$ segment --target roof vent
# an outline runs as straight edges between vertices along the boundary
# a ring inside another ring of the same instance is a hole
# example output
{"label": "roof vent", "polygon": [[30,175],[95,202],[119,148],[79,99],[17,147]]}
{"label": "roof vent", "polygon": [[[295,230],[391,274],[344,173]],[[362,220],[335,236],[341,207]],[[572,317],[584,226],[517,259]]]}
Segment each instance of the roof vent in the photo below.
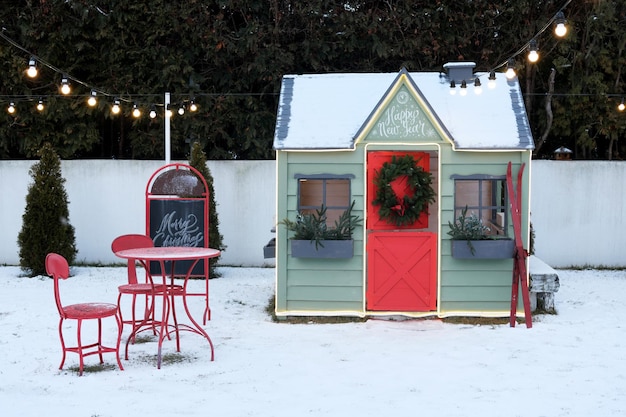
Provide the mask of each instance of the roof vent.
{"label": "roof vent", "polygon": [[443,65],[446,72],[450,81],[455,81],[456,83],[460,83],[463,81],[471,81],[474,79],[473,70],[476,66],[476,63],[472,62],[451,62]]}

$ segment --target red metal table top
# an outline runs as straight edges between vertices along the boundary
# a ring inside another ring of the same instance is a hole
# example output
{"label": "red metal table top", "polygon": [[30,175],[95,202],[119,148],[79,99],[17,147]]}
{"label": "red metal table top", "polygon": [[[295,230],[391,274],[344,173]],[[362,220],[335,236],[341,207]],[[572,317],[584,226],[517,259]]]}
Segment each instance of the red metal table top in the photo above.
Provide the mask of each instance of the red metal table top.
{"label": "red metal table top", "polygon": [[220,255],[220,251],[212,248],[198,247],[149,247],[145,248],[139,248],[122,250],[114,253],[116,256],[126,259],[138,259],[150,261],[155,261],[166,260],[170,261],[187,260],[191,260],[216,257]]}

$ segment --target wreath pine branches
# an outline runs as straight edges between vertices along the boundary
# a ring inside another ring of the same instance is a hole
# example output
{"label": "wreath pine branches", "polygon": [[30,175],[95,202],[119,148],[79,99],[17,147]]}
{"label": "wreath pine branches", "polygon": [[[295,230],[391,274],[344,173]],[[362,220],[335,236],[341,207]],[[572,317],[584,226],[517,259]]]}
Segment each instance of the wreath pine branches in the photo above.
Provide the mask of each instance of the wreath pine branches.
{"label": "wreath pine branches", "polygon": [[[380,206],[379,213],[380,218],[385,220],[389,223],[398,226],[412,225],[428,207],[430,203],[435,201],[435,193],[431,186],[432,182],[432,175],[419,166],[412,155],[403,156],[392,156],[392,160],[383,164],[380,170],[376,172],[374,183],[377,189],[376,198],[372,203]],[[404,176],[407,180],[407,184],[411,192],[404,195],[397,195],[391,184]]]}

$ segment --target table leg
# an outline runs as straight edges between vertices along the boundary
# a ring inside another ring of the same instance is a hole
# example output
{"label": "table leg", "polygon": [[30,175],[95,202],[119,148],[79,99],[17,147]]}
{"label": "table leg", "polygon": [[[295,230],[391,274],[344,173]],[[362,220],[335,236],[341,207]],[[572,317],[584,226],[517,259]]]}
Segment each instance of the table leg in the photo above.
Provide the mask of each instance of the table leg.
{"label": "table leg", "polygon": [[[176,351],[180,353],[180,338],[178,320],[177,320],[175,304],[175,294],[176,290],[175,285],[175,261],[171,261],[171,266],[172,270],[171,274],[170,287],[171,295],[170,299],[171,303],[171,310],[174,323],[174,330],[176,337]],[[168,335],[169,333],[169,327],[168,329]]]}
{"label": "table leg", "polygon": [[[191,274],[195,266],[199,260],[195,260],[192,264],[187,273],[185,278],[182,297],[183,299],[183,305],[187,316],[191,322],[196,328],[191,330],[205,337],[209,343],[211,348],[211,361],[214,361],[214,347],[212,342],[209,336],[205,330],[200,326],[192,316],[189,310],[187,302],[187,285]],[[206,304],[206,309],[208,309],[208,276],[204,279],[206,279],[206,293],[207,299],[205,300]],[[202,318],[206,317],[206,312],[209,310],[205,310],[205,315],[204,313]]]}
{"label": "table leg", "polygon": [[[203,316],[203,325],[207,325],[206,324],[211,318],[211,311],[209,305],[209,283],[210,271],[208,270],[206,271],[205,272],[205,310]],[[210,263],[207,261],[206,263],[206,267],[209,268]]]}
{"label": "table leg", "polygon": [[160,369],[162,361],[162,345],[163,341],[168,333],[168,321],[170,305],[169,300],[170,291],[168,290],[167,281],[167,274],[164,261],[160,260],[160,264],[163,281],[164,288],[163,293],[163,306],[162,317],[159,336],[158,342],[157,363],[157,368]]}

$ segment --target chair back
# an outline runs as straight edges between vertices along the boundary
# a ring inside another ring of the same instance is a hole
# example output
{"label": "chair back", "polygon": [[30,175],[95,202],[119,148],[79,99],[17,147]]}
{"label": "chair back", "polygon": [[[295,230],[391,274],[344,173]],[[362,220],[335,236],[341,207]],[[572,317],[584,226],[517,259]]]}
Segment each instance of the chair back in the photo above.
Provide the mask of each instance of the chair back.
{"label": "chair back", "polygon": [[[113,252],[129,249],[152,247],[154,246],[154,242],[149,236],[140,234],[128,234],[119,236],[113,240],[111,247]],[[127,269],[128,281],[129,284],[137,284],[137,277],[135,264],[136,260],[134,259],[128,259]]]}
{"label": "chair back", "polygon": [[67,260],[61,255],[54,253],[50,253],[46,255],[45,265],[47,274],[53,277],[54,281],[54,287],[55,301],[60,315],[63,316],[63,309],[60,297],[59,284],[59,279],[67,279],[69,276],[69,266]]}

